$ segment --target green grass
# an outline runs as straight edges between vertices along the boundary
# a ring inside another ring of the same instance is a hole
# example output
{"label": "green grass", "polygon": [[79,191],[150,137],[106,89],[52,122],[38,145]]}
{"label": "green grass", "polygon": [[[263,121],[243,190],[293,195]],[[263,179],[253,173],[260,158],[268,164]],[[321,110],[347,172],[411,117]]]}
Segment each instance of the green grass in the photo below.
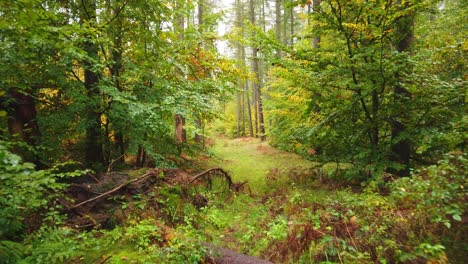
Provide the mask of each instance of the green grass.
{"label": "green grass", "polygon": [[[295,221],[293,214],[297,213],[303,203],[322,201],[329,195],[329,191],[322,189],[318,189],[294,181],[284,174],[289,170],[297,170],[304,171],[316,167],[316,163],[306,160],[298,155],[278,150],[257,139],[249,138],[238,139],[216,138],[214,144],[210,149],[217,158],[210,161],[212,166],[218,166],[229,172],[234,182],[241,182],[248,181],[248,186],[250,190],[235,194],[228,200],[221,199],[210,201],[210,206],[202,212],[206,217],[202,230],[208,240],[215,244],[235,250],[250,255],[258,255],[265,251],[275,238],[287,235],[288,221]],[[277,171],[274,177],[267,180],[268,174],[273,170]],[[314,182],[311,175],[305,175],[310,178],[310,182]]]}
{"label": "green grass", "polygon": [[298,155],[278,150],[273,148],[266,143],[262,142],[258,139],[249,138],[241,139],[235,139],[217,138],[214,145],[211,150],[220,160],[214,160],[213,165],[219,166],[230,172],[232,177],[235,182],[239,182],[248,181],[248,184],[253,193],[260,194],[270,191],[269,186],[266,185],[266,176],[270,170],[275,169],[300,168],[310,168],[314,167],[315,163],[304,159]]}

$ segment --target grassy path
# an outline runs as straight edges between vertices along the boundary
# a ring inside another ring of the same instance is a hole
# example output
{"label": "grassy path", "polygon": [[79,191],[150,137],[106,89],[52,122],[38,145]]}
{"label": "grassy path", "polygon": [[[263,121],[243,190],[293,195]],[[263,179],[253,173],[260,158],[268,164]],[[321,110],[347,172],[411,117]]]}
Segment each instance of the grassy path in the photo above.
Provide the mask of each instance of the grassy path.
{"label": "grassy path", "polygon": [[278,150],[259,140],[260,139],[249,138],[233,139],[217,138],[215,144],[210,150],[221,160],[215,161],[216,165],[228,170],[232,175],[234,181],[239,182],[247,181],[253,193],[260,194],[270,190],[265,181],[267,175],[271,170],[282,169],[300,168],[305,169],[313,167],[314,163],[304,159],[298,155]]}
{"label": "grassy path", "polygon": [[[213,201],[213,206],[206,209],[207,224],[202,231],[212,243],[254,256],[265,255],[271,242],[280,239],[284,239],[288,232],[288,227],[294,220],[294,215],[300,209],[297,205],[297,197],[305,197],[309,200],[321,199],[327,195],[327,191],[319,190],[311,191],[310,186],[304,189],[301,184],[297,184],[282,173],[289,170],[297,170],[304,171],[315,166],[313,162],[306,160],[295,154],[278,150],[256,139],[234,139],[218,138],[210,150],[216,155],[217,159],[213,160],[211,165],[221,167],[229,172],[235,182],[247,181],[251,192],[237,194],[228,200]],[[277,171],[272,180],[271,171]]]}

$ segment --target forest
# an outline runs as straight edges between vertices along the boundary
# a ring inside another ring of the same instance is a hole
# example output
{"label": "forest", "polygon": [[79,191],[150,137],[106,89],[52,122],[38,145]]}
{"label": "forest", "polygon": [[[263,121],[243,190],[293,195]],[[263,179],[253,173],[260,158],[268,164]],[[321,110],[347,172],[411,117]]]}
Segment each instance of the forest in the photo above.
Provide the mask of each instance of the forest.
{"label": "forest", "polygon": [[468,255],[468,180],[466,176],[467,109],[468,1],[461,0],[69,0],[0,0],[0,263],[311,263],[465,263]]}

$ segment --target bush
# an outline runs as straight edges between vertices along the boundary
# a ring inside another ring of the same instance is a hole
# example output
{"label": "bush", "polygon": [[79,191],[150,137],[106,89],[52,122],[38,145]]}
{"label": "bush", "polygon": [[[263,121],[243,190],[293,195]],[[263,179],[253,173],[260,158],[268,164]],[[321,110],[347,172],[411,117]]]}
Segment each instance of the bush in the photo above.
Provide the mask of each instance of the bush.
{"label": "bush", "polygon": [[52,168],[47,170],[35,170],[34,164],[22,162],[21,157],[9,151],[7,142],[0,141],[0,259],[16,259],[24,253],[14,250],[19,244],[12,241],[20,241],[24,236],[24,222],[25,218],[34,216],[39,224],[44,220],[53,225],[57,224],[62,218],[56,209],[61,209],[54,202],[60,195],[63,190],[67,187],[67,184],[58,182],[60,179],[69,177],[80,176],[88,171],[83,171],[61,172],[63,166],[68,164],[59,164]]}
{"label": "bush", "polygon": [[[463,263],[463,254],[468,246],[466,236],[468,229],[461,222],[467,209],[467,195],[465,188],[467,181],[465,175],[467,159],[461,153],[453,153],[448,155],[436,165],[426,167],[414,172],[412,176],[398,179],[392,182],[371,181],[362,193],[355,193],[348,190],[339,190],[323,201],[308,203],[306,197],[302,196],[305,201],[303,210],[296,210],[290,218],[295,219],[287,231],[287,238],[280,241],[273,241],[265,255],[274,255],[274,252],[283,252],[276,261],[292,260],[301,263],[339,262],[344,263],[440,263]],[[298,203],[296,198],[288,202],[293,206]],[[381,194],[382,188],[386,189],[385,194]]]}

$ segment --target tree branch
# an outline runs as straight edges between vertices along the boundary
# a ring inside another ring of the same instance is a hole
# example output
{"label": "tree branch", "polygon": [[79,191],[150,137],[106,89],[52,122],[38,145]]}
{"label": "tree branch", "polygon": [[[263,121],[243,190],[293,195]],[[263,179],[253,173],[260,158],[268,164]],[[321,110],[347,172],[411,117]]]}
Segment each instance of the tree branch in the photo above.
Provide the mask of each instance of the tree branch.
{"label": "tree branch", "polygon": [[152,175],[153,174],[149,172],[147,173],[146,173],[142,176],[132,180],[126,183],[120,185],[111,190],[106,192],[102,194],[87,200],[68,208],[68,210],[72,210],[77,208],[83,205],[97,200],[116,192],[126,186],[132,183],[143,179],[147,177]]}

